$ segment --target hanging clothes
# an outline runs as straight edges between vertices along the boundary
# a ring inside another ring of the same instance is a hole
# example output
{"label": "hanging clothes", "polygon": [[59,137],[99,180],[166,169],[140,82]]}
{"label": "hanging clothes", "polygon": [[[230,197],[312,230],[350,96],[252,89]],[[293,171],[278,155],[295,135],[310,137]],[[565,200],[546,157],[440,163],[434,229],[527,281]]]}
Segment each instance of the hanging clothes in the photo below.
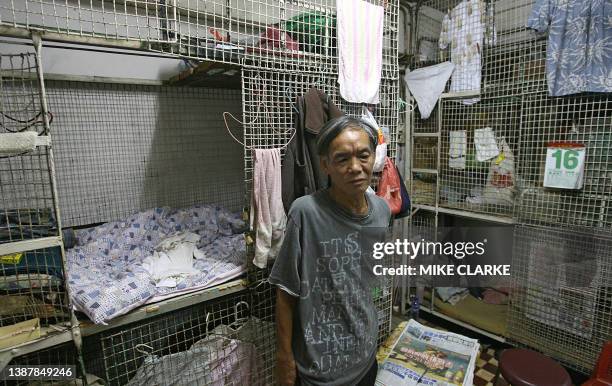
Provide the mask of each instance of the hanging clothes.
{"label": "hanging clothes", "polygon": [[538,0],[534,6],[531,15],[528,20],[527,26],[540,32],[549,31],[548,38],[546,62],[546,74],[550,96],[560,96],[584,92],[612,92],[612,0]]}
{"label": "hanging clothes", "polygon": [[384,11],[383,7],[374,5],[366,1],[360,0],[337,0],[337,26],[339,87],[341,96],[349,102],[375,104],[379,104],[379,89],[381,80],[382,66],[383,31]]}
{"label": "hanging clothes", "polygon": [[[479,92],[481,83],[482,59],[482,49],[484,41],[490,45],[495,44],[496,38],[495,30],[486,30],[486,5],[480,0],[464,0],[445,16],[442,23],[442,30],[439,41],[439,49],[446,49],[450,43],[451,49],[451,60],[455,67],[450,88],[450,92],[472,91]],[[480,98],[462,99],[463,104],[472,104],[478,102]]]}
{"label": "hanging clothes", "polygon": [[327,176],[319,170],[319,159],[316,149],[316,136],[327,121],[345,114],[335,105],[329,96],[317,89],[313,88],[297,99],[295,122],[296,126],[296,133],[288,145],[282,167],[282,202],[287,213],[294,200],[302,196],[310,194],[321,188],[327,187]]}
{"label": "hanging clothes", "polygon": [[449,62],[445,62],[432,66],[426,67],[412,71],[406,73],[405,78],[406,83],[411,93],[414,97],[418,105],[419,111],[421,115],[421,119],[428,119],[445,87],[448,80],[453,72],[455,66]]}
{"label": "hanging clothes", "polygon": [[253,149],[254,164],[253,179],[253,187],[251,199],[250,224],[256,235],[255,246],[255,254],[253,264],[260,268],[265,268],[268,261],[275,258],[282,243],[286,222],[286,216],[282,206],[281,165],[280,149]]}

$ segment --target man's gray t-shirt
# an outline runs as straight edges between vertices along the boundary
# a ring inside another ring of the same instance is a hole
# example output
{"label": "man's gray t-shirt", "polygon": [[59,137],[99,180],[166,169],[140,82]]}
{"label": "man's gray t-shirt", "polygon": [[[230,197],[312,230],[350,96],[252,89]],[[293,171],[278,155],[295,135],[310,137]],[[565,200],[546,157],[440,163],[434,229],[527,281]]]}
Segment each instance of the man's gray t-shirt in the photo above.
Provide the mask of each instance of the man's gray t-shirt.
{"label": "man's gray t-shirt", "polygon": [[377,314],[372,297],[372,290],[380,282],[373,273],[374,260],[371,253],[374,242],[384,241],[385,233],[390,221],[391,211],[383,199],[371,194],[366,194],[368,202],[368,214],[357,217],[337,205],[331,198],[328,190],[321,190],[311,195],[302,197],[296,200],[289,211],[284,241],[268,280],[298,299],[294,310],[292,347],[301,383],[309,385],[354,385],[361,380],[375,360],[378,329]]}

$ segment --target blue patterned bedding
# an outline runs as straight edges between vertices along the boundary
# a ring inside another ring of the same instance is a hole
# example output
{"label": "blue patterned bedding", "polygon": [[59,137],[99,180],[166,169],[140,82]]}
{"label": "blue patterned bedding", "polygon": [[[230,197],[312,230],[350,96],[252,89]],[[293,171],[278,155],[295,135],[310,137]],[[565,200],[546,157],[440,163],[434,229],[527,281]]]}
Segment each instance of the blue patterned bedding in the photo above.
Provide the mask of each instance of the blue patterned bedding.
{"label": "blue patterned bedding", "polygon": [[[135,214],[125,220],[108,223],[95,227],[77,231],[77,246],[66,251],[68,280],[72,302],[78,310],[84,312],[95,324],[102,324],[143,304],[182,292],[214,285],[239,275],[245,270],[244,223],[238,214],[233,214],[219,206],[209,205],[199,205],[184,209],[156,208]],[[194,266],[200,273],[187,277],[174,288],[157,288],[147,272],[142,267],[143,260],[152,255],[156,244],[175,232],[194,232],[201,237],[197,246],[205,256],[194,261]]]}

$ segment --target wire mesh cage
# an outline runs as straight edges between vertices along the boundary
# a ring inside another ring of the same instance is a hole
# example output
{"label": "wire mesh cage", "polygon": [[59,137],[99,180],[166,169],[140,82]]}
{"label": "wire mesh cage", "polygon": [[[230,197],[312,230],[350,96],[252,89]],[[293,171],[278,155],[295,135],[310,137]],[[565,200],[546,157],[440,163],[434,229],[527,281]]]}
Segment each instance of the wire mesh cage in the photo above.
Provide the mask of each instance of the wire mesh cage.
{"label": "wire mesh cage", "polygon": [[239,211],[243,208],[244,186],[240,145],[236,144],[223,128],[223,111],[235,114],[240,110],[240,95],[237,90],[196,87],[156,86],[120,84],[49,81],[47,87],[50,111],[54,114],[57,131],[54,135],[55,162],[63,225],[68,226],[81,226],[122,219],[136,212],[164,206],[179,208],[202,204],[218,204],[231,211]]}
{"label": "wire mesh cage", "polygon": [[[552,225],[603,227],[611,227],[610,203],[612,188],[612,136],[610,132],[612,104],[608,95],[589,95],[561,98],[553,98],[540,94],[532,94],[523,101],[522,125],[518,168],[523,184],[516,213],[521,222],[536,225]],[[545,162],[548,147],[563,143],[571,143],[584,146],[585,152],[583,186],[577,189],[544,188]]]}
{"label": "wire mesh cage", "polygon": [[[491,97],[521,94],[544,89],[546,85],[544,74],[545,41],[527,28],[526,23],[533,4],[532,0],[492,1],[431,0],[422,2],[415,10],[417,21],[409,55],[410,69],[420,68],[447,61],[452,62],[455,70],[446,90],[452,93],[480,94],[485,97]],[[477,101],[479,97],[467,98],[468,103]]]}
{"label": "wire mesh cage", "polygon": [[39,139],[48,138],[48,122],[52,120],[51,115],[47,116],[43,106],[43,92],[39,86],[39,64],[35,53],[26,53],[15,55],[0,55],[0,132],[3,148],[0,158],[0,248],[10,253],[0,253],[0,326],[2,330],[0,344],[4,349],[19,344],[35,340],[66,328],[70,325],[71,315],[64,279],[63,252],[60,247],[49,247],[58,244],[59,228],[53,189],[52,162],[48,145],[39,143]]}
{"label": "wire mesh cage", "polygon": [[582,372],[588,373],[593,367],[597,359],[601,345],[610,338],[612,331],[612,295],[610,291],[610,273],[611,267],[610,244],[612,240],[609,230],[598,230],[584,227],[559,229],[525,226],[518,226],[515,232],[513,270],[512,274],[515,287],[508,315],[508,334],[511,341],[537,348],[562,361],[568,366]]}
{"label": "wire mesh cage", "polygon": [[110,1],[98,0],[86,2],[57,0],[27,0],[18,2],[7,0],[2,0],[0,4],[0,19],[2,25],[14,28],[25,28],[29,30],[37,30],[85,38],[98,37],[107,39],[130,40],[148,42],[165,41],[174,41],[176,37],[177,18],[175,0],[114,0]]}
{"label": "wire mesh cage", "polygon": [[[208,303],[202,303],[170,313],[102,333],[98,337],[102,351],[96,355],[102,355],[105,373],[101,376],[110,384],[148,385],[153,384],[228,384],[232,385],[247,384],[267,384],[265,372],[270,371],[271,351],[264,348],[273,342],[274,327],[271,322],[251,314],[252,302],[247,290],[237,294],[227,296]],[[86,351],[84,361],[91,362]]]}
{"label": "wire mesh cage", "polygon": [[[0,25],[13,30],[21,28],[52,32],[57,39],[66,34],[85,43],[112,44],[136,48],[144,48],[184,57],[234,63],[255,62],[261,67],[274,68],[278,65],[300,67],[305,64],[315,65],[326,72],[334,72],[337,57],[336,20],[336,0],[328,0],[279,2],[272,0],[247,1],[243,0],[94,0],[87,3],[55,0],[14,2],[9,0],[3,0],[0,4]],[[395,1],[373,0],[366,3],[380,7],[384,16],[382,43],[383,47],[383,73],[393,77],[397,70],[397,25],[398,5]],[[90,38],[103,38],[96,41]]]}
{"label": "wire mesh cage", "polygon": [[474,105],[463,105],[460,100],[446,99],[441,102],[442,116],[442,123],[440,157],[440,205],[453,208],[504,216],[512,216],[516,192],[516,176],[515,167],[520,129],[520,101],[502,98],[486,100]]}
{"label": "wire mesh cage", "polygon": [[0,155],[0,244],[58,235],[57,216],[55,212],[48,154],[48,149],[44,146],[35,147],[37,143],[30,138],[26,142],[35,146],[10,146],[17,136],[29,133],[46,134],[42,115],[41,92],[38,84],[36,55],[32,52],[19,55],[0,55],[0,132],[6,147]]}

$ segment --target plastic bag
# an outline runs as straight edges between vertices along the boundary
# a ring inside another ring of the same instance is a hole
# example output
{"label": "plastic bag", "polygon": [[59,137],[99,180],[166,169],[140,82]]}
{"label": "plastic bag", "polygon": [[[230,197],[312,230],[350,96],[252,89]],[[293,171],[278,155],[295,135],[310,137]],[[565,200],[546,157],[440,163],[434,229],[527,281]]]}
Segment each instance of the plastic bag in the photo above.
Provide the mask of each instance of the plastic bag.
{"label": "plastic bag", "polygon": [[377,130],[378,138],[378,143],[376,149],[375,156],[375,160],[373,168],[373,172],[379,172],[383,170],[385,164],[385,160],[387,155],[387,144],[383,133],[381,129],[375,119],[367,108],[364,105],[362,108],[362,114],[361,118],[368,123]]}
{"label": "plastic bag", "polygon": [[377,195],[385,200],[389,206],[393,215],[400,213],[402,208],[401,185],[401,179],[393,162],[390,158],[386,157],[385,159],[383,171],[378,186]]}
{"label": "plastic bag", "polygon": [[502,138],[500,142],[500,153],[496,158],[492,160],[487,180],[487,183],[483,191],[484,198],[487,203],[500,204],[507,204],[509,205],[513,203],[515,189],[514,188],[515,173],[514,162],[514,156],[505,139]]}

